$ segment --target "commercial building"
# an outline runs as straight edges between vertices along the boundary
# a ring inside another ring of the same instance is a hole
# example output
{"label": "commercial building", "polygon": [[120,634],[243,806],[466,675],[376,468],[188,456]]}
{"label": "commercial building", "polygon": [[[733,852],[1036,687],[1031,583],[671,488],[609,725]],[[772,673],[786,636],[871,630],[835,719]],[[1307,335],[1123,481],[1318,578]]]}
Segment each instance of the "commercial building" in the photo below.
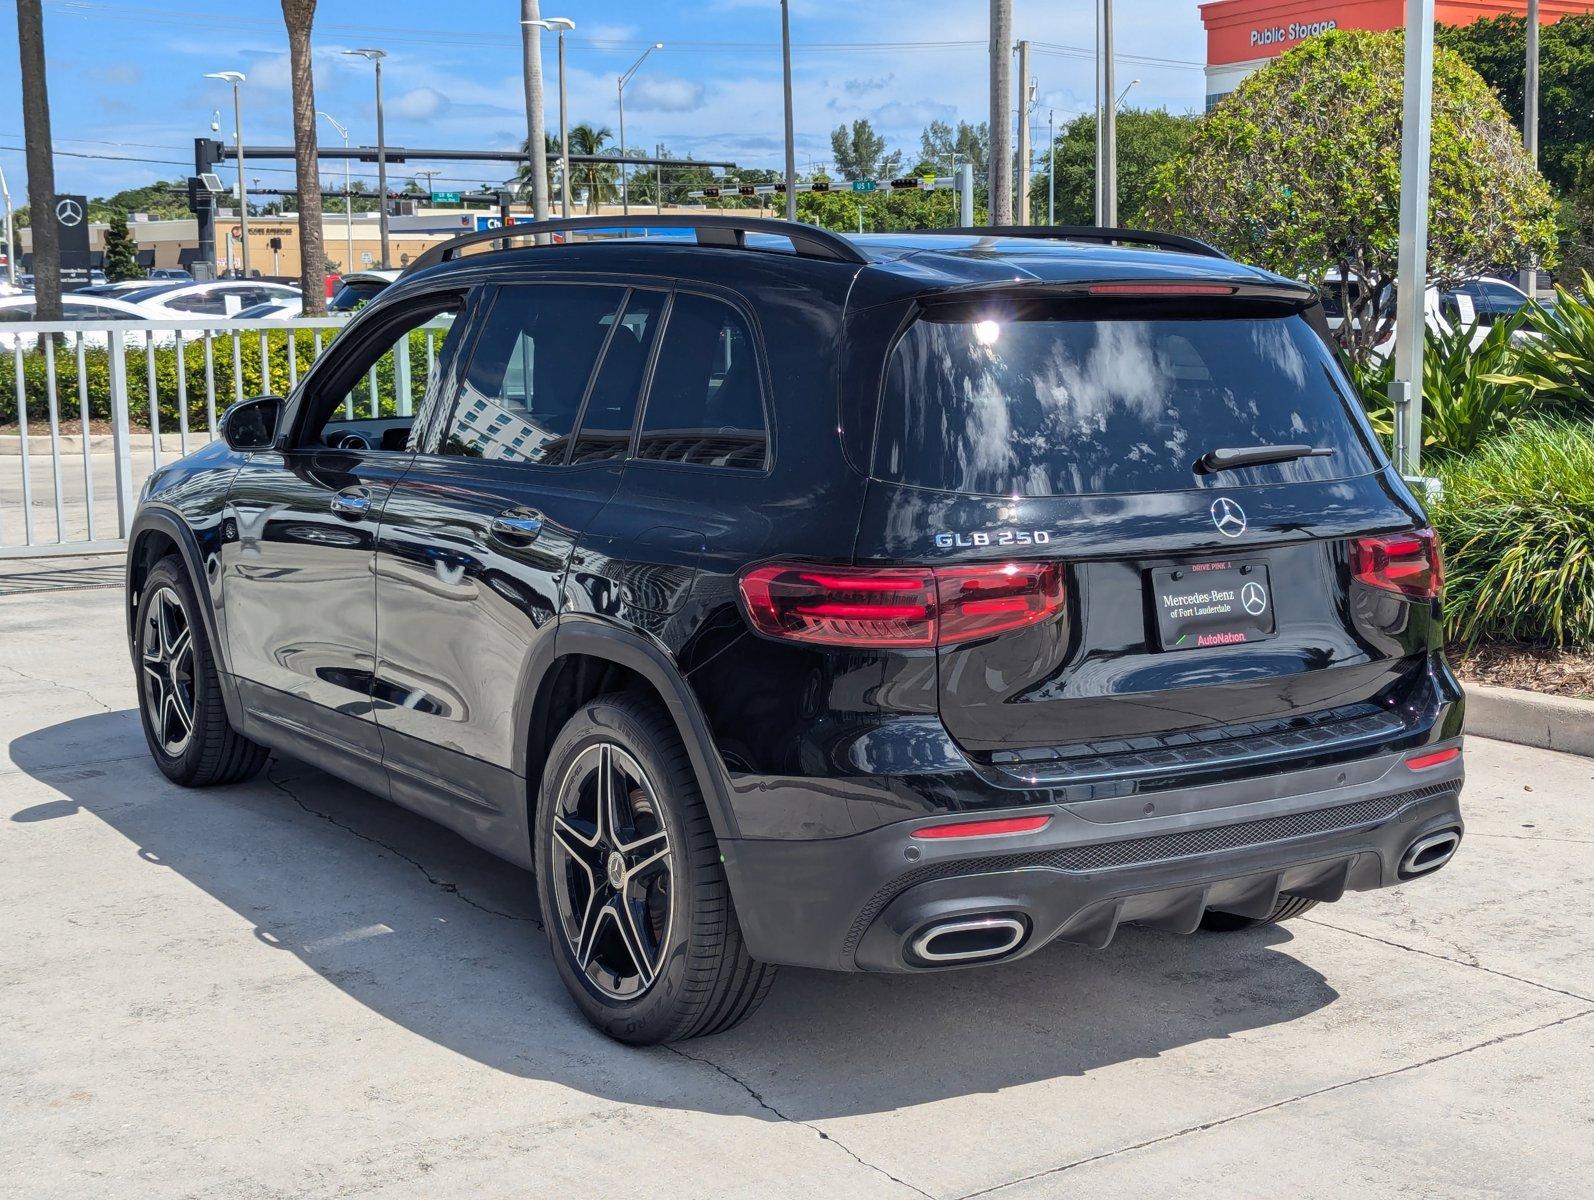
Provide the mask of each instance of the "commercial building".
{"label": "commercial building", "polygon": [[[1315,34],[1336,29],[1390,30],[1403,27],[1405,0],[1216,0],[1199,6],[1207,38],[1206,77],[1206,102],[1209,109],[1234,89],[1248,74]],[[1436,20],[1442,24],[1462,25],[1507,14],[1526,16],[1527,0],[1435,0]],[[1572,14],[1594,12],[1594,0],[1540,0],[1540,24],[1550,24]]]}

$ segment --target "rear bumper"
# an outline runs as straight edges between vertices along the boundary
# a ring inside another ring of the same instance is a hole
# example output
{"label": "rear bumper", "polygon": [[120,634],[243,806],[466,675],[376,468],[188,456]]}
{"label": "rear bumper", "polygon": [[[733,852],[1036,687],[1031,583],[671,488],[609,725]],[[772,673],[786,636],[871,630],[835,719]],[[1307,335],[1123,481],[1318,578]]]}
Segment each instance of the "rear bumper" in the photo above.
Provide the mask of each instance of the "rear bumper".
{"label": "rear bumper", "polygon": [[911,946],[939,923],[990,918],[1016,919],[1024,934],[1002,960],[1021,957],[1056,939],[1104,947],[1124,922],[1190,933],[1208,908],[1249,916],[1264,916],[1282,894],[1334,901],[1346,890],[1366,890],[1405,881],[1400,862],[1413,843],[1442,831],[1462,832],[1459,798],[1463,777],[1462,758],[1419,772],[1406,767],[1409,750],[1356,762],[1159,794],[1131,817],[1122,805],[1029,807],[1022,812],[1051,811],[1052,821],[1035,834],[923,841],[910,836],[924,821],[899,822],[852,837],[821,840],[729,840],[721,842],[742,928],[752,955],[766,961],[830,969],[888,972],[946,968],[918,956]]}

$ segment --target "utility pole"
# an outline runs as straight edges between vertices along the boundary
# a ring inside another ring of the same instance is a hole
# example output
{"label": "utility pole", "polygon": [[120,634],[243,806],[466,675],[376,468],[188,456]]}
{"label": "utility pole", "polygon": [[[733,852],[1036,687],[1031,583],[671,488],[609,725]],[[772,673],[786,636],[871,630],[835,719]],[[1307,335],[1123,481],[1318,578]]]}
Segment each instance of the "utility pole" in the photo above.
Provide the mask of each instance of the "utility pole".
{"label": "utility pole", "polygon": [[60,243],[55,211],[55,184],[53,168],[51,123],[47,89],[41,0],[17,0],[17,14],[25,148],[32,235],[32,246],[36,319],[61,320]]}
{"label": "utility pole", "polygon": [[527,152],[530,161],[533,219],[540,222],[549,217],[549,199],[545,136],[544,91],[541,56],[541,34],[539,0],[521,0],[521,25],[524,68],[524,86],[528,133]]}
{"label": "utility pole", "polygon": [[1047,219],[1048,225],[1055,225],[1055,172],[1056,168],[1055,149],[1055,110],[1048,110],[1048,120]]}
{"label": "utility pole", "polygon": [[[1539,0],[1528,0],[1526,23],[1526,57],[1524,87],[1524,144],[1536,169],[1539,161],[1538,146],[1540,75],[1540,33]],[[1530,257],[1522,267],[1520,286],[1530,297],[1535,294],[1537,281],[1536,265]]]}
{"label": "utility pole", "polygon": [[781,0],[784,108],[785,180],[785,215],[787,220],[796,220],[797,210],[792,71],[789,8],[788,0]]}
{"label": "utility pole", "polygon": [[1017,198],[1015,204],[1015,223],[1022,225],[1030,224],[1031,157],[1029,119],[1031,82],[1029,75],[1029,41],[1025,39],[1017,43],[1018,75],[1017,168]]}
{"label": "utility pole", "polygon": [[1112,0],[1098,0],[1098,77],[1099,81],[1097,138],[1098,142],[1098,199],[1097,224],[1112,228],[1117,225],[1116,100]]}
{"label": "utility pole", "polygon": [[1013,221],[1013,156],[1010,115],[1011,93],[1012,0],[990,0],[989,67],[990,100],[989,105],[990,160],[988,173],[989,223],[994,226],[1010,225]]}
{"label": "utility pole", "polygon": [[1419,475],[1422,438],[1422,391],[1424,339],[1432,101],[1432,72],[1435,0],[1406,0],[1403,119],[1399,215],[1396,334],[1393,377],[1388,388],[1395,416],[1394,445],[1396,470],[1409,479]]}

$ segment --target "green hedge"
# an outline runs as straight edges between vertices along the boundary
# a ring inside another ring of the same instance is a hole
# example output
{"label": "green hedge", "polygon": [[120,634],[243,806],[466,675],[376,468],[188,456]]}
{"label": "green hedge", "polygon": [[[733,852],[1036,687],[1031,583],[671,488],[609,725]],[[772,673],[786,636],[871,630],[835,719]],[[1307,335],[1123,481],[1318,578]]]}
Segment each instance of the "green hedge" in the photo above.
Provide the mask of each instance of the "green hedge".
{"label": "green hedge", "polygon": [[[203,344],[187,341],[180,364],[176,345],[155,347],[155,385],[162,431],[178,429],[178,373],[185,379],[190,428],[206,427],[206,364]],[[289,385],[287,330],[266,333],[271,378],[263,376],[260,332],[251,330],[238,335],[238,362],[242,396],[288,393]],[[78,419],[81,411],[76,347],[62,344],[54,349],[59,419],[65,426]],[[140,345],[126,349],[130,423],[140,428],[149,426],[150,393],[147,351]],[[101,348],[84,350],[84,371],[91,419],[110,418],[109,352]],[[22,354],[29,423],[48,422],[47,356],[34,347]],[[239,396],[231,337],[213,340],[215,402],[218,415]],[[15,354],[0,354],[0,426],[16,422]],[[426,332],[418,329],[410,334],[410,369],[412,396],[418,405],[426,380]],[[380,359],[377,370],[378,408],[386,416],[397,411],[392,353]],[[315,359],[314,333],[299,330],[293,338],[298,373],[301,377]],[[361,415],[369,414],[369,384],[356,387],[356,408]],[[323,350],[340,331],[328,328],[322,332]]]}
{"label": "green hedge", "polygon": [[1585,649],[1594,648],[1594,424],[1567,420],[1523,423],[1516,431],[1487,443],[1471,456],[1452,460],[1438,469],[1443,491],[1428,507],[1447,559],[1446,608],[1453,636],[1468,644],[1499,638]]}

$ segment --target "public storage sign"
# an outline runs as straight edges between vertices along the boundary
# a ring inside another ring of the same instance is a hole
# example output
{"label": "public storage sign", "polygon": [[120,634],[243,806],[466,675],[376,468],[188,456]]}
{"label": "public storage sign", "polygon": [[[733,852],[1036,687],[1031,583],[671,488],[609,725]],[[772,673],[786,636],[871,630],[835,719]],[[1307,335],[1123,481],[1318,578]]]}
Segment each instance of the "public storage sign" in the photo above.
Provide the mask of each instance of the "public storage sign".
{"label": "public storage sign", "polygon": [[1282,3],[1278,0],[1217,0],[1201,5],[1201,17],[1207,33],[1207,62],[1208,68],[1275,57],[1282,54],[1313,35],[1339,29],[1387,30],[1404,26],[1404,0],[1341,0],[1320,4],[1305,0]]}

